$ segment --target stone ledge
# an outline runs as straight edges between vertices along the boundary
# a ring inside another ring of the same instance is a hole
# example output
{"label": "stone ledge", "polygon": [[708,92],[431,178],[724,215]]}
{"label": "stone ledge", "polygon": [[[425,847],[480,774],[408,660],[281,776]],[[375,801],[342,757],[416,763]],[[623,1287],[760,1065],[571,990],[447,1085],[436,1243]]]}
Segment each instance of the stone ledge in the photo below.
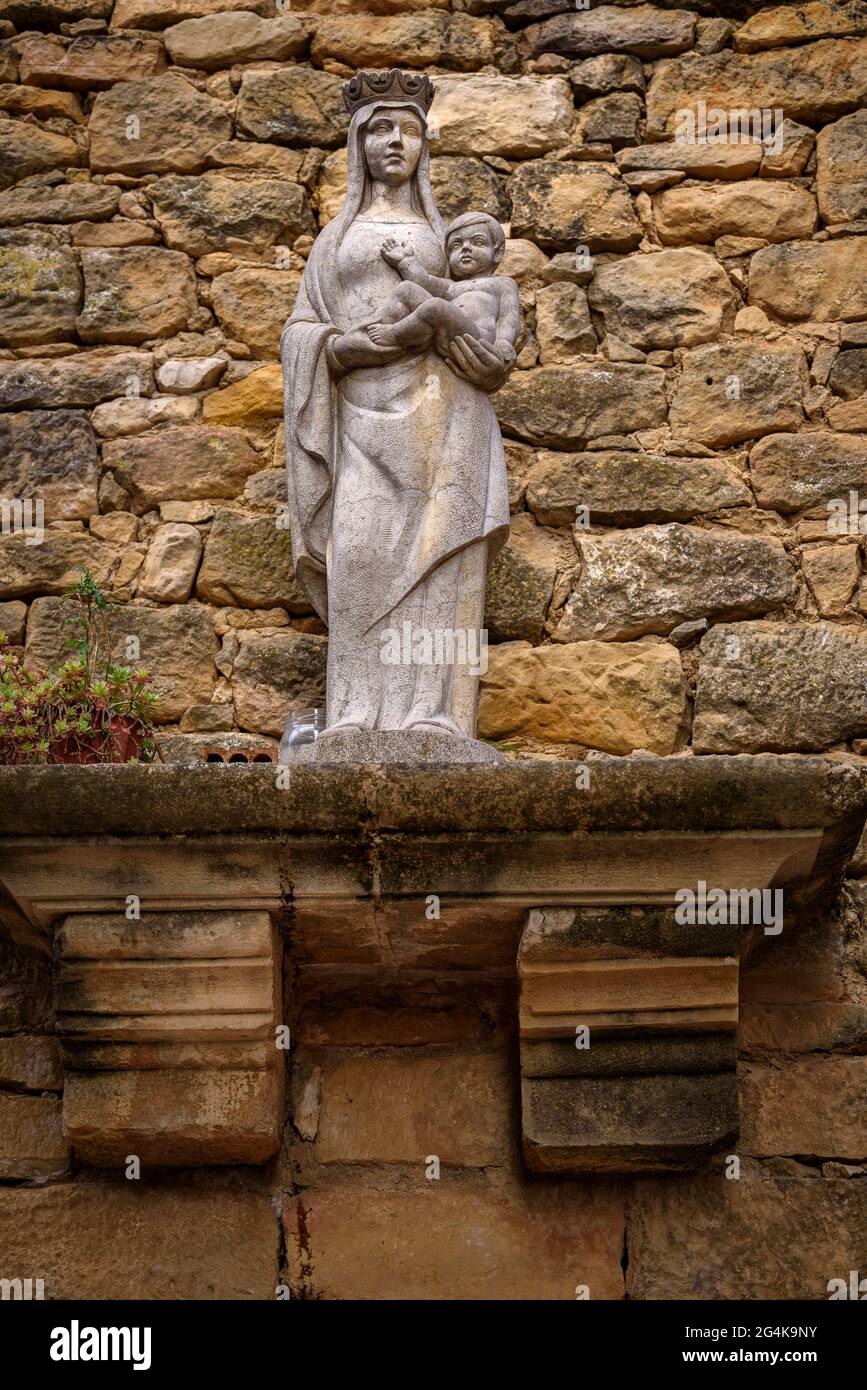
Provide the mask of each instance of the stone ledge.
{"label": "stone ledge", "polygon": [[[288,787],[278,788],[274,766],[200,766],[0,767],[0,835],[209,834],[214,832],[392,830],[428,835],[443,830],[483,829],[492,831],[571,830],[601,831],[784,829],[824,826],[867,810],[867,763],[821,756],[760,754],[667,758],[593,758],[590,762],[556,761],[515,762],[493,767],[316,766],[288,768]],[[576,788],[576,771],[589,767],[589,787]]]}

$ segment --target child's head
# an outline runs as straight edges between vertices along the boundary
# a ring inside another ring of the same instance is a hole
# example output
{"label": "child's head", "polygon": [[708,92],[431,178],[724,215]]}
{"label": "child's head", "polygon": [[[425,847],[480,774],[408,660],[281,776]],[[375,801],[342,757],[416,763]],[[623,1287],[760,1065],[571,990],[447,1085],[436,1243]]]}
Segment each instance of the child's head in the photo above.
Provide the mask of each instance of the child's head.
{"label": "child's head", "polygon": [[505,236],[500,221],[483,212],[468,212],[456,218],[447,228],[445,235],[445,248],[452,277],[457,280],[493,273],[502,260],[505,249]]}

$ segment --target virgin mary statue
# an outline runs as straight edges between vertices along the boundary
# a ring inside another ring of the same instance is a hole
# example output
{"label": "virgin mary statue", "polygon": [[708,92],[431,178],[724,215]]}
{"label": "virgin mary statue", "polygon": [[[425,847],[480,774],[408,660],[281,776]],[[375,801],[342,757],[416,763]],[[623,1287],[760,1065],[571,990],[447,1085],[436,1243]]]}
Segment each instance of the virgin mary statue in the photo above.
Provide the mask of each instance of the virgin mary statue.
{"label": "virgin mary statue", "polygon": [[295,307],[282,335],[289,513],[295,573],[329,630],[325,731],[315,743],[316,759],[367,760],[400,756],[399,749],[446,749],[446,761],[474,761],[497,755],[474,741],[481,648],[486,565],[508,534],[507,478],[499,428],[488,395],[505,381],[514,360],[470,334],[422,350],[377,345],[366,331],[401,281],[381,252],[384,242],[397,238],[432,275],[445,276],[444,229],[431,192],[426,117],[434,92],[429,77],[393,70],[386,73],[359,73],[342,89],[351,120],[348,136],[348,184],[342,212],[319,234],[309,257]]}

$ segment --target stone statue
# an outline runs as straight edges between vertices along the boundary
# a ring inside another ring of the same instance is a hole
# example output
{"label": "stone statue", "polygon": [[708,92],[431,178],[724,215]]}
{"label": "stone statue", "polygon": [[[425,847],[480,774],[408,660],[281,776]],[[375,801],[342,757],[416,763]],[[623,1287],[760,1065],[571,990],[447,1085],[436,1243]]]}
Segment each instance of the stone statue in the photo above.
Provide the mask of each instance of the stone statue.
{"label": "stone statue", "polygon": [[486,564],[508,535],[507,479],[500,430],[488,395],[505,381],[514,363],[521,314],[515,282],[494,273],[504,253],[503,228],[485,213],[465,213],[444,230],[431,191],[426,120],[434,89],[429,77],[393,69],[387,73],[359,73],[342,89],[351,117],[348,139],[348,184],[342,212],[320,233],[310,254],[294,310],[281,335],[289,512],[295,573],[329,630],[325,732],[296,755],[305,761],[497,761],[497,751],[475,740],[479,674],[485,663],[483,622]]}

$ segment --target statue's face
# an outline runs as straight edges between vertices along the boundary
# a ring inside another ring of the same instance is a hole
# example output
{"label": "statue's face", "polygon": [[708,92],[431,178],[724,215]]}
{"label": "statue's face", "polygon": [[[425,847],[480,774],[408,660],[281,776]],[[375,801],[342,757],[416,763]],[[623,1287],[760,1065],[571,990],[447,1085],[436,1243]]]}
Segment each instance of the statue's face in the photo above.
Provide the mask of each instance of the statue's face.
{"label": "statue's face", "polygon": [[419,115],[408,107],[384,107],[377,110],[366,126],[364,138],[364,150],[367,167],[373,179],[388,184],[400,184],[413,175],[419,162],[424,138],[423,125]]}

